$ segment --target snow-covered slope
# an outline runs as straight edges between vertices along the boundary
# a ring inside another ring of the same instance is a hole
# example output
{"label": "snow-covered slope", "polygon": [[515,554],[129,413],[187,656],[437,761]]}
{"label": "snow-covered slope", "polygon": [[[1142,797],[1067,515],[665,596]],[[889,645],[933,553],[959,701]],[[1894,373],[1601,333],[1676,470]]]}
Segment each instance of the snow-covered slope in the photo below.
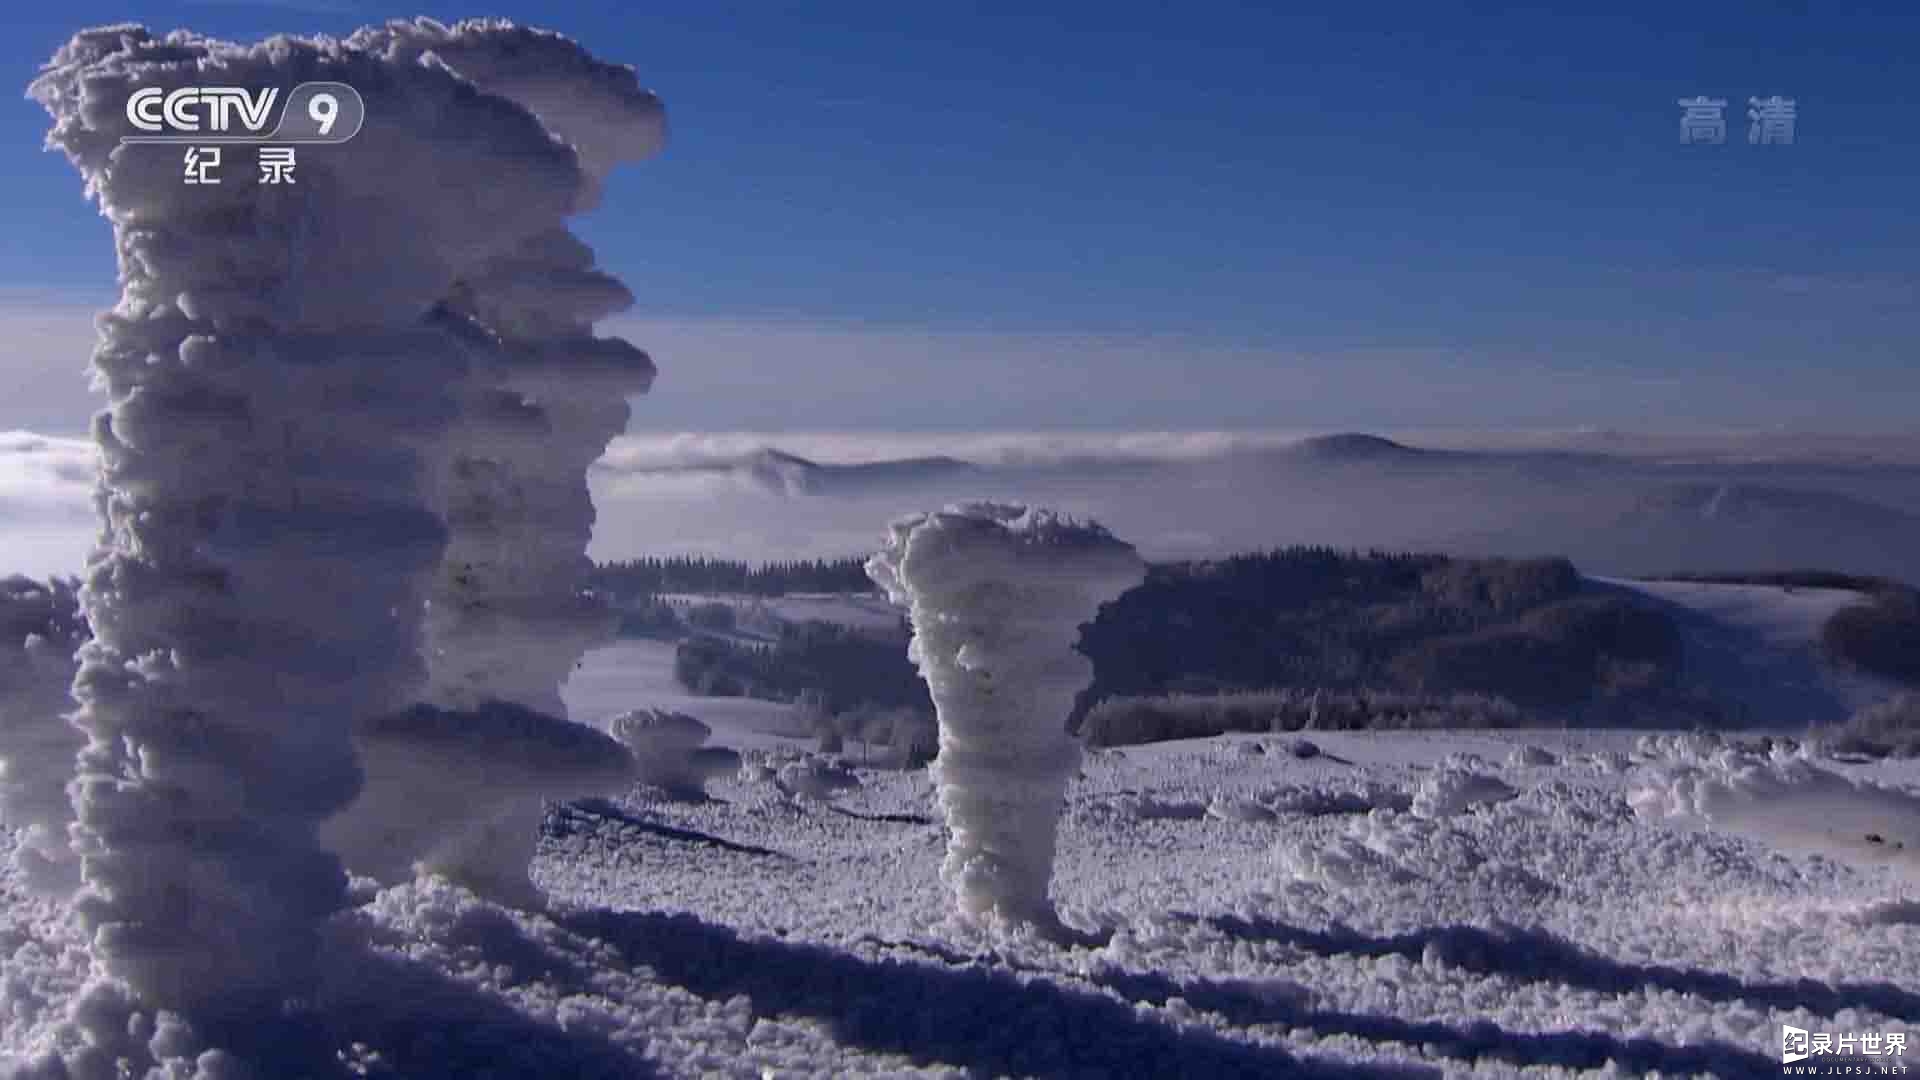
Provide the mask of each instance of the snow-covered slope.
{"label": "snow-covered slope", "polygon": [[1837,667],[1822,658],[1819,642],[1822,626],[1837,610],[1866,602],[1869,598],[1851,590],[1594,578],[1598,587],[1631,591],[1664,608],[1684,635],[1686,675],[1718,699],[1740,708],[1740,725],[1797,729],[1843,721],[1855,711],[1889,697],[1898,687],[1884,680]]}

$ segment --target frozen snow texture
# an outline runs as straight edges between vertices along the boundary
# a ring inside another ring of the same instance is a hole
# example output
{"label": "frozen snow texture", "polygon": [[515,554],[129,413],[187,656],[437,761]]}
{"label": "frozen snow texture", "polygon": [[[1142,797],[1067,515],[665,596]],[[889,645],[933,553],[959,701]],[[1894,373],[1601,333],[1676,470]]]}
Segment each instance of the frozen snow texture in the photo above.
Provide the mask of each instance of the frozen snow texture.
{"label": "frozen snow texture", "polygon": [[43,583],[16,576],[0,581],[0,823],[24,830],[12,857],[28,883],[43,892],[58,893],[78,885],[78,867],[69,848],[67,831],[73,811],[67,789],[83,739],[67,718],[76,706],[70,694],[77,663],[74,655],[88,634],[78,608],[75,581],[59,580]]}
{"label": "frozen snow texture", "polygon": [[1798,754],[1776,753],[1767,756],[1727,749],[1711,756],[1685,758],[1632,789],[1628,800],[1640,818],[1714,827],[1788,850],[1819,855],[1865,867],[1890,867],[1913,882],[1920,882],[1920,796],[1823,769]]}
{"label": "frozen snow texture", "polygon": [[[604,165],[658,139],[657,111],[562,39],[529,36],[504,25],[406,23],[340,40],[281,37],[250,47],[122,25],[85,31],[61,49],[31,89],[55,119],[50,144],[66,151],[115,230],[123,289],[93,362],[111,405],[96,421],[104,534],[81,591],[95,639],[83,649],[74,692],[86,738],[74,800],[86,890],[78,903],[98,956],[148,1003],[226,1017],[270,1007],[311,982],[319,922],[345,902],[345,876],[317,830],[359,792],[353,725],[404,708],[423,693],[422,611],[448,547],[449,449],[477,393],[509,355],[551,384],[578,378],[597,395],[651,367],[632,347],[585,337],[580,312],[604,312],[607,301],[562,306],[566,326],[531,335],[476,326],[460,289],[521,252],[551,250],[565,216],[592,203]],[[365,128],[349,143],[302,149],[293,186],[262,186],[237,147],[218,185],[183,185],[178,148],[120,144],[131,91],[205,84],[215,72],[221,85],[262,86],[330,79],[356,86],[368,107]],[[588,143],[628,105],[655,118],[639,142],[579,153],[520,100],[560,104],[573,92],[595,104],[569,132]],[[567,511],[555,527],[563,550],[583,529],[578,501],[556,480],[589,439],[570,429],[526,479]],[[486,94],[418,43],[426,40],[509,90]],[[521,559],[535,569],[565,561],[544,549]],[[537,62],[508,57],[537,40]],[[542,414],[540,423],[564,427],[573,417]],[[558,262],[578,265],[577,243]]]}
{"label": "frozen snow texture", "polygon": [[1073,699],[1091,678],[1091,663],[1074,648],[1080,626],[1094,618],[1101,605],[1144,579],[1144,564],[1134,549],[1096,525],[1081,524],[1046,509],[975,502],[894,521],[887,546],[867,563],[868,574],[909,611],[915,632],[909,652],[929,686],[938,714],[941,748],[932,769],[951,835],[942,874],[966,917],[992,916],[1049,928],[1059,924],[1048,894],[1061,803],[1082,751],[1065,727]]}

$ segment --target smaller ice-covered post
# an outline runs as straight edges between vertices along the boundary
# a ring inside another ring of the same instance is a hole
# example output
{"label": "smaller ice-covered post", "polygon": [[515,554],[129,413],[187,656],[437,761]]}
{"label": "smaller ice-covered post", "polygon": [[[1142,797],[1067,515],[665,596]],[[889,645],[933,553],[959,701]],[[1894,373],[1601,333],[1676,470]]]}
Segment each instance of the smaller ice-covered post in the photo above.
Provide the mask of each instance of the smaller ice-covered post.
{"label": "smaller ice-covered post", "polygon": [[1049,510],[992,503],[970,503],[895,520],[887,547],[866,563],[867,572],[897,603],[908,606],[915,634],[908,652],[928,683],[939,722],[939,753],[932,769],[951,837],[942,873],[964,916],[1028,923],[1050,931],[1061,927],[1048,895],[1060,808],[1082,751],[1066,724],[1075,696],[1091,680],[1092,662],[1074,649],[1080,626],[1093,618],[1101,605],[1144,579],[1144,564],[1135,550],[1095,524],[1077,522]]}

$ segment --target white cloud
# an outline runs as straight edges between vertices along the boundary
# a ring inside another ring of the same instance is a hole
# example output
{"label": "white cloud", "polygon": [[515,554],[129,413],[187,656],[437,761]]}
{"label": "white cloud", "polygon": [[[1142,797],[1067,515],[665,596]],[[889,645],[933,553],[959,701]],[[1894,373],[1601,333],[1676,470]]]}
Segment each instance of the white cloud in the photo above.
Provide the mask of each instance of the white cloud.
{"label": "white cloud", "polygon": [[105,397],[89,388],[89,360],[98,338],[94,319],[110,302],[105,299],[93,302],[73,296],[46,296],[18,290],[0,291],[0,380],[8,389],[0,399],[0,430],[14,428],[70,434],[84,434],[93,413],[105,406]]}
{"label": "white cloud", "polygon": [[23,431],[0,431],[0,503],[12,508],[38,509],[56,517],[77,514],[90,520],[93,512],[89,499],[96,475],[96,449],[91,440],[59,436],[45,436]]}
{"label": "white cloud", "polygon": [[[1639,433],[1607,429],[1557,430],[1388,432],[1411,446],[1515,451],[1514,469],[1399,480],[1358,472],[1316,482],[1274,467],[1269,453],[1303,434],[1291,431],[1104,432],[803,432],[637,433],[617,440],[591,479],[597,514],[592,551],[598,558],[693,551],[755,560],[860,553],[879,544],[885,520],[919,506],[974,497],[1016,497],[1094,516],[1128,537],[1152,558],[1188,557],[1293,542],[1440,547],[1506,530],[1513,550],[1575,553],[1599,569],[1624,569],[1610,558],[1628,527],[1609,520],[1587,531],[1572,524],[1594,515],[1631,511],[1635,494],[1669,474],[1832,490],[1920,513],[1920,437],[1779,432]],[[77,571],[93,539],[90,442],[13,433],[0,435],[0,504],[8,508],[2,570],[41,574]],[[879,483],[773,484],[738,463],[768,446],[828,465],[947,455],[991,466],[983,471],[940,471]],[[1630,459],[1606,483],[1532,477],[1522,464],[1550,462],[1540,451],[1598,452]],[[1662,549],[1645,555],[1657,570],[1713,563],[1712,539],[1703,534],[1693,550]],[[1844,545],[1867,547],[1874,540],[1835,533],[1824,548],[1781,551],[1780,558],[1824,565]]]}

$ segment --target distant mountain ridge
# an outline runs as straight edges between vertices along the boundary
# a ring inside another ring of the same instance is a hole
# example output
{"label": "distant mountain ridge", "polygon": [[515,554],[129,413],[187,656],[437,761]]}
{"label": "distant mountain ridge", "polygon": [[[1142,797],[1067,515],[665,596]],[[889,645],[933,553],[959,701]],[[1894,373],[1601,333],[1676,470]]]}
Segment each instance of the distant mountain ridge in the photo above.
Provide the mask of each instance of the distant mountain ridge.
{"label": "distant mountain ridge", "polygon": [[936,455],[851,463],[822,463],[770,446],[729,457],[713,457],[689,461],[620,465],[601,463],[600,470],[626,476],[732,475],[768,490],[786,494],[835,494],[871,488],[909,485],[981,470],[977,464],[946,456]]}

